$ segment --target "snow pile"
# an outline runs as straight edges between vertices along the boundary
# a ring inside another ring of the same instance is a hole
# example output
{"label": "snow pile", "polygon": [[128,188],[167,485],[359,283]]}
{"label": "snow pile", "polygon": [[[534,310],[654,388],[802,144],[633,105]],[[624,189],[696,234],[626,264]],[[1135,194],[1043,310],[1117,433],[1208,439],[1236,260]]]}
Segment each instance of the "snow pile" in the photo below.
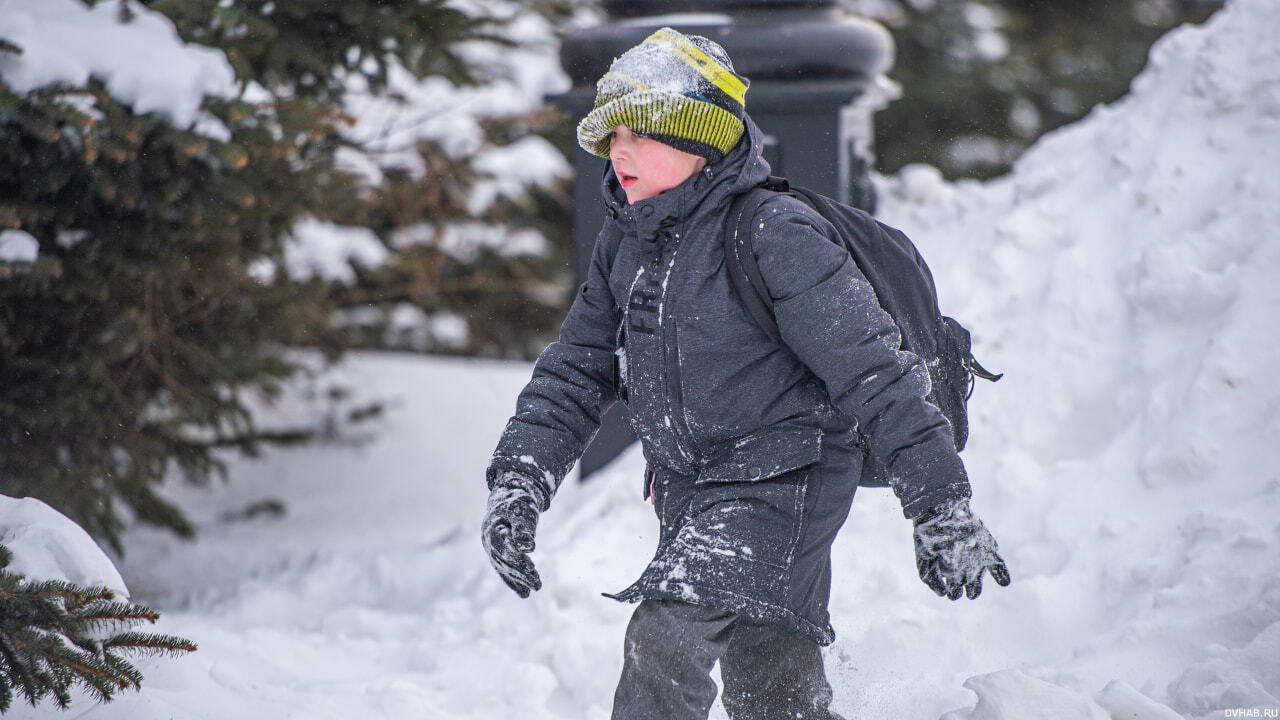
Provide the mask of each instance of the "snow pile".
{"label": "snow pile", "polygon": [[[832,611],[839,638],[826,654],[839,712],[847,717],[974,720],[1269,717],[1280,711],[1280,472],[1274,445],[1280,404],[1275,316],[1280,307],[1280,206],[1280,47],[1280,8],[1271,0],[1234,0],[1204,27],[1181,29],[1160,42],[1131,96],[1038,143],[1008,178],[994,183],[948,185],[920,167],[887,182],[883,215],[916,237],[936,274],[945,309],[975,330],[978,359],[1008,375],[998,385],[981,385],[971,404],[974,433],[965,457],[975,483],[974,507],[999,539],[1015,583],[954,604],[936,597],[916,578],[909,529],[888,492],[862,492],[836,545]],[[356,354],[337,379],[388,405],[369,430],[347,429],[323,447],[272,451],[258,461],[234,460],[230,485],[214,493],[174,485],[169,492],[199,523],[201,540],[185,546],[145,528],[132,530],[123,569],[138,597],[161,610],[170,631],[200,641],[201,652],[180,660],[143,663],[144,689],[92,712],[103,719],[265,717],[597,720],[608,717],[629,607],[598,597],[635,579],[655,545],[653,511],[640,497],[644,461],[633,448],[586,486],[568,483],[541,522],[535,556],[546,588],[522,602],[491,572],[476,536],[484,505],[483,468],[529,370],[528,365]],[[263,417],[346,416],[360,406],[321,380],[297,387]],[[15,718],[42,715],[17,707]]]}
{"label": "snow pile", "polygon": [[31,498],[17,499],[0,495],[0,544],[12,551],[13,557],[6,570],[25,577],[28,582],[60,580],[86,587],[105,587],[123,599],[129,596],[126,586],[115,566],[85,531],[68,518],[39,500]]}
{"label": "snow pile", "polygon": [[309,217],[300,220],[294,226],[292,235],[285,241],[284,258],[287,272],[292,279],[302,281],[317,278],[349,284],[356,280],[355,266],[370,269],[384,265],[390,252],[369,228],[343,226]]}
{"label": "snow pile", "polygon": [[535,231],[524,229],[514,229],[477,222],[454,222],[439,228],[427,223],[420,223],[397,230],[393,235],[391,242],[397,249],[417,245],[426,245],[435,247],[462,263],[474,262],[482,250],[489,250],[503,257],[513,257],[544,254],[548,248],[546,237]]}
{"label": "snow pile", "polygon": [[417,146],[422,141],[435,141],[451,159],[474,157],[473,165],[485,178],[469,198],[471,212],[481,213],[498,197],[520,198],[529,188],[568,176],[568,161],[545,140],[531,136],[504,148],[490,145],[482,126],[486,119],[517,116],[540,109],[546,95],[566,91],[570,83],[558,64],[558,45],[552,25],[534,10],[513,3],[493,2],[482,8],[468,8],[471,13],[507,21],[496,32],[516,45],[505,49],[490,43],[460,44],[459,53],[484,76],[477,86],[458,86],[439,75],[420,80],[398,65],[390,67],[387,91],[375,95],[361,75],[350,78],[345,106],[353,122],[343,136],[357,146],[339,151],[340,166],[363,177],[372,185],[382,181],[384,170],[399,169],[419,179],[427,170]]}
{"label": "snow pile", "polygon": [[[1122,678],[1189,715],[1209,718],[1231,709],[1280,706],[1280,665],[1256,659],[1280,656],[1280,476],[1273,443],[1280,414],[1280,340],[1274,330],[1280,290],[1273,277],[1280,268],[1280,176],[1280,47],[1270,40],[1280,28],[1280,6],[1266,0],[1236,0],[1204,27],[1179,29],[1158,43],[1129,97],[1041,141],[1019,161],[1012,176],[994,183],[946,185],[928,168],[906,171],[889,184],[883,215],[915,237],[934,269],[945,309],[972,325],[979,358],[1008,374],[998,386],[980,388],[974,399],[975,433],[967,460],[976,483],[979,509],[991,519],[1015,574],[1015,587],[994,601],[1011,624],[1039,639],[1037,652],[1023,657],[1030,671],[1074,690],[1093,694],[1109,679]],[[1002,716],[979,705],[974,720]]]}
{"label": "snow pile", "polygon": [[123,23],[120,18],[124,0],[103,0],[90,9],[80,0],[0,0],[0,37],[22,49],[21,55],[0,53],[0,76],[19,94],[53,83],[64,83],[81,88],[92,75],[105,83],[112,95],[132,107],[139,114],[158,112],[179,127],[188,127],[199,120],[197,130],[218,133],[208,118],[197,117],[205,95],[234,99],[240,93],[233,70],[222,51],[183,43],[170,19],[137,3],[126,4],[134,19]]}
{"label": "snow pile", "polygon": [[5,230],[0,232],[0,262],[13,263],[35,263],[39,253],[39,245],[37,240],[27,232],[19,230]]}
{"label": "snow pile", "polygon": [[481,214],[501,198],[518,202],[532,187],[547,186],[557,180],[568,177],[569,166],[564,156],[543,137],[529,136],[505,146],[492,148],[477,156],[473,168],[486,180],[473,186],[467,201],[468,210],[474,214]]}

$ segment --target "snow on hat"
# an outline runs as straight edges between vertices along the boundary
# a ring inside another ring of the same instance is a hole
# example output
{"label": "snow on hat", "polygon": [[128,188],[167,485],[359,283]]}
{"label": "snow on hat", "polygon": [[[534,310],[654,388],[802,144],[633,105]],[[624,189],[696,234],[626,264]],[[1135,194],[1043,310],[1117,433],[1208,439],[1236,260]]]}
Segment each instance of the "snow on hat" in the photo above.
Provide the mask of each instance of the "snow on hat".
{"label": "snow on hat", "polygon": [[615,60],[597,84],[597,95],[594,108],[577,126],[578,143],[587,151],[605,158],[609,157],[609,135],[618,124],[684,152],[705,157],[712,162],[718,160],[736,145],[744,132],[745,95],[750,81],[735,72],[729,57],[720,45],[702,36],[686,36],[671,28],[662,28]]}

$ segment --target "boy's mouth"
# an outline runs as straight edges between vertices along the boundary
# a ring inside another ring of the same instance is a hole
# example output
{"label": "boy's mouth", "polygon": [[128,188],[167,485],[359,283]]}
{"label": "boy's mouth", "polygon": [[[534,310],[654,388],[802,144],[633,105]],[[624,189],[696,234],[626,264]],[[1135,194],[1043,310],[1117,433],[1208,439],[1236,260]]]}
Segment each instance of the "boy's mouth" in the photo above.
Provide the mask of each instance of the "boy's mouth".
{"label": "boy's mouth", "polygon": [[620,184],[624,189],[629,187],[639,180],[637,177],[624,173],[619,173],[618,176]]}

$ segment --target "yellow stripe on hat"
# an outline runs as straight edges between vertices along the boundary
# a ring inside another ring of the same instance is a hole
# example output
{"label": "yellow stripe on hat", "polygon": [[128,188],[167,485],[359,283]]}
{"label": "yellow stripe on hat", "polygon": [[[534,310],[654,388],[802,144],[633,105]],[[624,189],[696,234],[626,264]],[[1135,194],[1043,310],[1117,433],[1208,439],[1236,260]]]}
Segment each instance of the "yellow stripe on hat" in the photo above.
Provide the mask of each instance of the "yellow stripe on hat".
{"label": "yellow stripe on hat", "polygon": [[639,92],[625,95],[596,108],[579,123],[577,130],[579,144],[589,152],[605,158],[609,156],[609,134],[617,125],[624,125],[633,131],[647,134],[671,136],[703,143],[727,154],[737,143],[745,130],[742,121],[725,109],[715,105],[686,97],[654,92]]}
{"label": "yellow stripe on hat", "polygon": [[745,105],[745,95],[747,87],[740,78],[733,74],[678,32],[665,28],[652,34],[645,42],[658,39],[667,41],[671,43],[673,53],[682,61],[699,71],[701,75],[716,86],[741,105]]}

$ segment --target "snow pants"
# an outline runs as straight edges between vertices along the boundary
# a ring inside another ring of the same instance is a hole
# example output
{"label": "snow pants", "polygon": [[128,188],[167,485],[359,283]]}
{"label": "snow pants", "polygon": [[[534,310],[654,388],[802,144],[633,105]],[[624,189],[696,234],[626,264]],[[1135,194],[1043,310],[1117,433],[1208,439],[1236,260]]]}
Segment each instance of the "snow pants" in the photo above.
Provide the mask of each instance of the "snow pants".
{"label": "snow pants", "polygon": [[828,708],[833,696],[825,672],[819,646],[812,640],[790,632],[778,626],[760,622],[726,611],[670,600],[645,599],[635,610],[626,633],[623,671],[615,695],[611,720],[706,720],[718,690],[709,673],[719,660],[724,692],[722,700],[731,720],[843,720]]}

